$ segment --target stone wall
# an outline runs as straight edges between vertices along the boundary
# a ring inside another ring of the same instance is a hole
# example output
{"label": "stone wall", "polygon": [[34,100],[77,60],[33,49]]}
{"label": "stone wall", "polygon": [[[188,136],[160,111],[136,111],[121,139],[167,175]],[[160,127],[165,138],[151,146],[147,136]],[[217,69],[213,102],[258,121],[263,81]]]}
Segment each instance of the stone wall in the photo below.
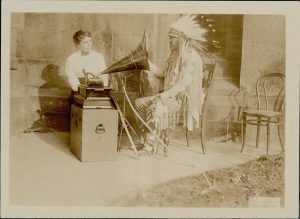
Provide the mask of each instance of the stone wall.
{"label": "stone wall", "polygon": [[[47,110],[49,122],[54,124],[58,130],[63,131],[68,130],[68,100],[70,93],[70,89],[66,80],[66,75],[64,71],[64,64],[67,57],[76,50],[72,41],[72,37],[75,32],[80,29],[87,29],[92,32],[94,49],[103,53],[107,66],[127,55],[136,48],[141,41],[145,29],[149,38],[150,54],[150,58],[159,65],[163,66],[169,53],[167,33],[170,23],[177,19],[177,15],[132,14],[107,14],[61,13],[13,13],[11,17],[11,58],[10,85],[11,83],[10,104],[11,134],[13,135],[33,126],[36,122],[40,122],[40,115],[38,110],[45,108]],[[137,84],[129,81],[132,91],[138,91]]]}

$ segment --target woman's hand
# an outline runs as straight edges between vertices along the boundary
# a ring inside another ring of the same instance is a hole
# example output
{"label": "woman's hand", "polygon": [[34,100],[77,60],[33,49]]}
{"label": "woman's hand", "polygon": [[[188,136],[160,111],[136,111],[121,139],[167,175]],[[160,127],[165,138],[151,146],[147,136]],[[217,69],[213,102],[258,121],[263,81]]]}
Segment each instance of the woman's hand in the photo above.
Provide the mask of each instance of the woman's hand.
{"label": "woman's hand", "polygon": [[97,76],[90,72],[85,72],[84,74],[89,78],[97,78]]}

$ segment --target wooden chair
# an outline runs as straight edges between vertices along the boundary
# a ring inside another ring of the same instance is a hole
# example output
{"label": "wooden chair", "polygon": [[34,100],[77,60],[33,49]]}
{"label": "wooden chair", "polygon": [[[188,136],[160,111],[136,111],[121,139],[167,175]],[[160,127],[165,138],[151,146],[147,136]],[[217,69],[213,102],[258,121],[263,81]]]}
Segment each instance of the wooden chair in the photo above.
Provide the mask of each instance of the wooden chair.
{"label": "wooden chair", "polygon": [[259,144],[260,134],[260,126],[267,126],[267,156],[269,152],[270,142],[270,130],[272,125],[276,125],[278,128],[278,134],[282,150],[284,150],[280,133],[280,129],[281,121],[283,115],[282,111],[283,111],[285,95],[285,75],[278,73],[272,73],[274,74],[265,75],[258,79],[256,86],[256,99],[257,101],[255,109],[248,109],[243,111],[242,129],[243,137],[243,141],[241,151],[242,153],[245,146],[246,140],[246,132],[247,124],[257,125],[256,138],[256,148]]}
{"label": "wooden chair", "polygon": [[[200,135],[201,143],[203,154],[207,153],[206,152],[205,141],[205,128],[206,124],[205,121],[205,116],[207,112],[208,106],[208,104],[210,100],[212,87],[213,87],[214,80],[216,73],[220,68],[218,64],[214,63],[213,64],[207,65],[208,74],[206,78],[203,79],[203,89],[205,96],[200,115]],[[163,138],[164,142],[168,147],[169,143],[169,139],[170,129],[165,129],[167,130],[161,130],[161,137]],[[185,130],[185,134],[187,145],[188,148],[190,146],[189,141],[189,132],[186,128]],[[155,150],[157,151],[157,145]],[[166,150],[164,150],[166,156]]]}

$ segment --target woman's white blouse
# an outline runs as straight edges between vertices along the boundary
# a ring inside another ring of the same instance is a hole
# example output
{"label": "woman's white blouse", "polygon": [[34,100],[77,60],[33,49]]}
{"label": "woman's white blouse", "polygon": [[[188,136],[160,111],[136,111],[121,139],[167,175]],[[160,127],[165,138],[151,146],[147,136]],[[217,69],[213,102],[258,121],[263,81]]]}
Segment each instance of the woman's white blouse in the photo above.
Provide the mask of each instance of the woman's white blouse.
{"label": "woman's white blouse", "polygon": [[[71,85],[73,91],[77,91],[80,83],[78,78],[80,77],[84,77],[83,71],[87,73],[88,72],[92,73],[95,75],[99,75],[102,71],[106,69],[106,66],[104,58],[102,54],[92,50],[88,55],[81,55],[81,54],[80,50],[72,54],[67,58],[65,66],[65,71],[68,77],[69,84]],[[104,86],[108,86],[109,75],[105,74],[107,75],[102,75],[100,76],[104,83]]]}

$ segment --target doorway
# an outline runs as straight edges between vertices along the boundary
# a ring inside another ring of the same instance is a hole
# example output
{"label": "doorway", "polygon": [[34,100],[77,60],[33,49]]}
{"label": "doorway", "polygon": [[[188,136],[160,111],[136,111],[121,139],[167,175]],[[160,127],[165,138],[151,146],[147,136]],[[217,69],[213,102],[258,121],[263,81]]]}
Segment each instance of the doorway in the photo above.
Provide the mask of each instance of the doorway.
{"label": "doorway", "polygon": [[215,21],[217,32],[217,36],[220,42],[221,47],[220,51],[220,55],[223,61],[220,63],[223,68],[223,75],[217,75],[217,78],[225,80],[238,87],[239,87],[240,81],[241,60],[242,52],[243,25],[243,15],[210,15]]}

